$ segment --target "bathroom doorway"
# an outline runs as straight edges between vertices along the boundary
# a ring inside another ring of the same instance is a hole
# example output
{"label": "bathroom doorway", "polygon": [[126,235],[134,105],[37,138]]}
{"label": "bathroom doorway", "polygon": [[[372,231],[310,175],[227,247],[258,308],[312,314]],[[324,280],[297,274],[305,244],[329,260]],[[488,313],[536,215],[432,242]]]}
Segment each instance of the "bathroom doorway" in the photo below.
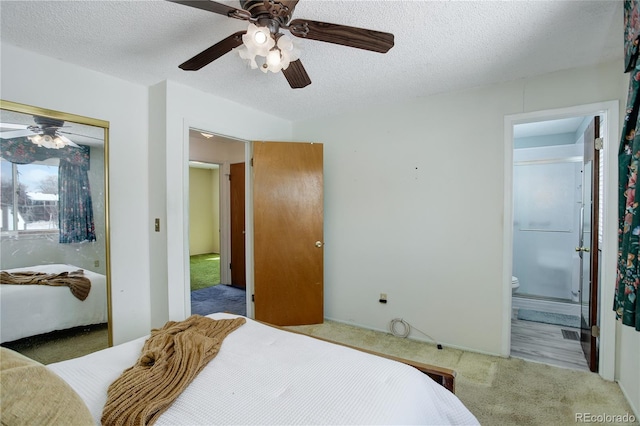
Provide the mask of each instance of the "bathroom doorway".
{"label": "bathroom doorway", "polygon": [[[600,146],[598,168],[601,179],[599,185],[599,211],[598,232],[594,232],[593,237],[597,238],[598,249],[591,252],[591,264],[594,258],[598,261],[597,280],[591,280],[592,284],[602,283],[602,289],[596,288],[593,294],[598,297],[584,301],[594,313],[589,319],[596,323],[593,329],[596,333],[588,337],[599,358],[588,367],[608,380],[613,380],[615,372],[615,347],[616,325],[615,316],[607,314],[613,304],[613,291],[607,291],[610,284],[615,280],[617,261],[617,187],[618,171],[617,156],[619,141],[619,106],[617,101],[603,101],[596,103],[553,109],[506,115],[504,121],[504,166],[505,186],[503,258],[503,343],[501,353],[505,356],[511,355],[521,339],[515,329],[519,320],[513,319],[516,314],[513,308],[518,308],[518,295],[513,295],[514,259],[514,178],[515,158],[514,129],[516,125],[555,120],[583,116],[600,117],[600,140],[596,143]],[[532,351],[544,357],[538,361],[552,364],[549,357],[557,357],[562,352],[561,348],[550,350],[545,346],[552,346],[550,335],[545,333],[547,344],[543,345],[545,337],[540,340],[541,344]],[[549,325],[563,343],[568,342],[556,325]],[[523,301],[528,302],[535,299],[522,297]],[[548,300],[547,304],[552,305],[558,301]],[[575,333],[566,333],[568,337],[575,337]],[[534,335],[539,338],[541,332],[535,331]],[[573,251],[580,247],[577,241]],[[528,324],[541,324],[529,320]],[[579,329],[581,336],[584,330]]]}
{"label": "bathroom doorway", "polygon": [[512,308],[511,355],[519,357],[584,370],[588,369],[580,344],[580,255],[574,250],[582,236],[583,175],[584,133],[593,116],[576,116],[515,125],[513,129],[513,252],[512,260],[513,288]]}

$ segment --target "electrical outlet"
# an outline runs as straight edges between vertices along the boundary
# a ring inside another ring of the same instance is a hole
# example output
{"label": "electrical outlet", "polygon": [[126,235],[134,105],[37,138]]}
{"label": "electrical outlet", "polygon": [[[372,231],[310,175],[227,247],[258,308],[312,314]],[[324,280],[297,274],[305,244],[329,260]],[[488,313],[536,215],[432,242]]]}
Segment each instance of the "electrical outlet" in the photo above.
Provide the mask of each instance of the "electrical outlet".
{"label": "electrical outlet", "polygon": [[387,294],[385,293],[380,293],[380,295],[379,302],[385,304],[387,303]]}
{"label": "electrical outlet", "polygon": [[95,260],[94,263],[94,267],[98,267],[100,266],[100,262],[99,260]]}

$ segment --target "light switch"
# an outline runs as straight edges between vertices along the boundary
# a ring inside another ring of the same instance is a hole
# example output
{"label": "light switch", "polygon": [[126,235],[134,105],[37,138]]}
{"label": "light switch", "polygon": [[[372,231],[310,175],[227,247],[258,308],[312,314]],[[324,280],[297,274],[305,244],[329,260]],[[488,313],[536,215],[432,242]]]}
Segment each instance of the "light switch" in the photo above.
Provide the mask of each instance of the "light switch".
{"label": "light switch", "polygon": [[160,220],[159,218],[155,218],[155,232],[160,232]]}

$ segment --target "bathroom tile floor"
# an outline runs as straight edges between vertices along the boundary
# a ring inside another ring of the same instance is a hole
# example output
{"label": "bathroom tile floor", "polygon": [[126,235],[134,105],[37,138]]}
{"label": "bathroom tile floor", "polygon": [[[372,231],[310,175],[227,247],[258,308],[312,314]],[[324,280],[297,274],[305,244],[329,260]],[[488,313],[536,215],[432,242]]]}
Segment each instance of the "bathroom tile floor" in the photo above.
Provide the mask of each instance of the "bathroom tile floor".
{"label": "bathroom tile floor", "polygon": [[528,360],[584,371],[589,371],[579,340],[575,340],[564,338],[562,330],[580,332],[581,329],[537,322],[513,319],[511,335],[511,356]]}

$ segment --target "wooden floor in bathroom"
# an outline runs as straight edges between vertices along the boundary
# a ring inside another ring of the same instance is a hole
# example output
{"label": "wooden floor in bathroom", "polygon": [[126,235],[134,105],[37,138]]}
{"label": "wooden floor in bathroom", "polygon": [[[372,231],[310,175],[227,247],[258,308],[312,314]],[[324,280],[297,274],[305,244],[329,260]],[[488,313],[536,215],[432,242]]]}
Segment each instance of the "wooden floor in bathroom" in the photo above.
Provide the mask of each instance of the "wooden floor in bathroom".
{"label": "wooden floor in bathroom", "polygon": [[513,319],[511,334],[511,356],[552,365],[585,371],[589,371],[579,340],[573,340],[566,337],[575,333],[579,336],[581,329],[569,327],[522,320]]}

